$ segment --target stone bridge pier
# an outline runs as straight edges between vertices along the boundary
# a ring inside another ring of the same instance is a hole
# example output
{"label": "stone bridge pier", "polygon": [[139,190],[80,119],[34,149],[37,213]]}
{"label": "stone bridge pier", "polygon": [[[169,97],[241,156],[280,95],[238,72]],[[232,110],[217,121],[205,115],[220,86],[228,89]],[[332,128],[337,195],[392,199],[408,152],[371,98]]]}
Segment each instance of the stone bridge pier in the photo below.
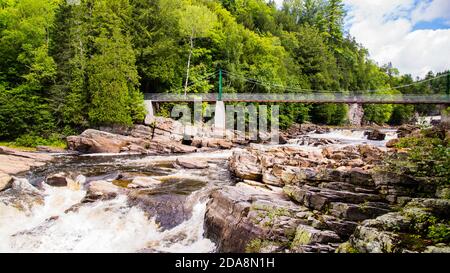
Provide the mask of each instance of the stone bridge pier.
{"label": "stone bridge pier", "polygon": [[362,124],[362,120],[364,115],[364,111],[362,105],[363,104],[354,103],[353,104],[349,104],[349,109],[347,115],[348,120],[350,125],[359,126],[363,125]]}

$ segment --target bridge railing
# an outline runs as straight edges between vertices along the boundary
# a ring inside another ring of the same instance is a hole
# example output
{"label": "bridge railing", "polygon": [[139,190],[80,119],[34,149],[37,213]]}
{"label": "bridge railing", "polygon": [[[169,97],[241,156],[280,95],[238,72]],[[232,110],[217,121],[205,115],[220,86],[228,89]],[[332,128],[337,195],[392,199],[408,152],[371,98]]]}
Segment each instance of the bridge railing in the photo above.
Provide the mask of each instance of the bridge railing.
{"label": "bridge railing", "polygon": [[[355,103],[394,104],[450,104],[450,99],[448,95],[444,94],[419,95],[413,94],[395,94],[391,95],[381,94],[356,94],[334,93],[284,93],[280,94],[276,93],[272,94],[263,93],[224,93],[222,96],[222,101],[227,102],[287,102],[310,103]],[[215,93],[193,94],[184,95],[182,94],[158,93],[145,93],[145,100],[149,100],[157,102],[190,102],[194,101],[213,102],[218,100],[219,94]]]}

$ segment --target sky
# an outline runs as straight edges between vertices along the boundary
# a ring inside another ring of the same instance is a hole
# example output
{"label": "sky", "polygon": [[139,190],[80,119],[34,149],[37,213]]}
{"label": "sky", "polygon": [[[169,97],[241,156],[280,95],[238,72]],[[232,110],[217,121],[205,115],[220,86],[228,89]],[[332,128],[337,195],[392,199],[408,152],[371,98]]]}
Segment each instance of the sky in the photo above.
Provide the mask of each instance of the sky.
{"label": "sky", "polygon": [[[345,28],[356,40],[369,50],[370,58],[374,60],[380,65],[392,62],[393,66],[399,69],[401,74],[410,74],[414,77],[424,77],[427,72],[431,70],[437,72],[450,69],[450,0],[344,0],[347,13]],[[284,0],[276,0],[278,4]]]}

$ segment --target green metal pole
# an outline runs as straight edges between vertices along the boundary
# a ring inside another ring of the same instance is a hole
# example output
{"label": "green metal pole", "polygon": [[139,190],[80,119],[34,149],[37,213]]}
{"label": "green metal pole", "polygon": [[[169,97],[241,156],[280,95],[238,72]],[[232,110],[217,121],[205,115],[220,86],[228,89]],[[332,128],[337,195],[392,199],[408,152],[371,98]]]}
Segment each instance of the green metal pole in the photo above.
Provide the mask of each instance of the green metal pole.
{"label": "green metal pole", "polygon": [[220,67],[219,72],[219,90],[218,101],[222,101],[222,70]]}

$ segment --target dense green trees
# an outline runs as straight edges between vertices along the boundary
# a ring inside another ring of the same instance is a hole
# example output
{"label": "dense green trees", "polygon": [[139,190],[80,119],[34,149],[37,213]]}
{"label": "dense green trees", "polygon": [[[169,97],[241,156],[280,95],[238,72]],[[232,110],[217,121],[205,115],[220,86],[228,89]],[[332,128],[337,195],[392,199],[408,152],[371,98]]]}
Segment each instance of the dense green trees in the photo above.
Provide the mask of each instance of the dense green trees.
{"label": "dense green trees", "polygon": [[[209,92],[217,87],[217,80],[213,74],[219,67],[225,70],[224,92],[257,92],[261,93],[308,92],[315,90],[332,90],[331,97],[344,93],[371,90],[386,95],[400,92],[404,94],[446,92],[444,79],[394,90],[390,87],[414,83],[411,76],[400,76],[397,70],[388,65],[380,67],[368,58],[368,52],[352,38],[344,35],[343,24],[345,14],[342,0],[286,0],[278,10],[273,1],[257,0],[78,0],[0,0],[0,139],[13,139],[25,135],[49,138],[55,132],[68,133],[92,126],[119,124],[129,125],[144,120],[143,92]],[[281,104],[281,126],[286,127],[295,122],[311,121],[336,125],[346,122],[347,106],[330,104],[319,105]],[[414,112],[428,113],[434,110],[431,106],[418,106],[366,105],[365,122],[398,124],[409,120]],[[427,78],[436,76],[431,73]]]}

